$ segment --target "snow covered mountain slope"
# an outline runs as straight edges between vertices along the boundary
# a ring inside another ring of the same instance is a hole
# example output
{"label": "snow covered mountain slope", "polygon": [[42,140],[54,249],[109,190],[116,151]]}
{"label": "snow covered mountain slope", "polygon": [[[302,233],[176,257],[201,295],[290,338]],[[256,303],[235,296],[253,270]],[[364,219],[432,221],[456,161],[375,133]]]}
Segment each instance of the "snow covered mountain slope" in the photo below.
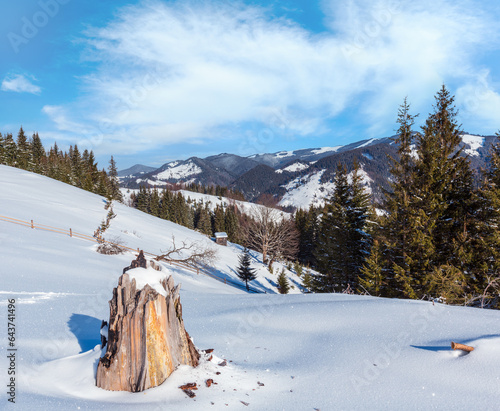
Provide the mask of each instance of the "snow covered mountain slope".
{"label": "snow covered mountain slope", "polygon": [[[245,158],[229,154],[222,154],[201,159],[192,158],[183,162],[169,163],[148,175],[139,175],[136,179],[128,180],[129,187],[133,188],[138,184],[165,185],[167,180],[171,183],[180,182],[199,182],[206,184],[228,185],[232,188],[242,192],[249,201],[256,201],[261,194],[269,194],[279,197],[282,205],[293,207],[307,207],[312,204],[321,204],[324,200],[324,195],[328,193],[338,162],[344,163],[351,170],[355,160],[360,164],[373,197],[377,201],[381,201],[383,189],[388,189],[389,171],[390,167],[388,156],[397,157],[397,147],[391,138],[364,140],[343,146],[316,148],[260,154]],[[495,136],[480,136],[464,133],[462,137],[463,154],[469,157],[473,169],[478,170],[486,168],[489,148],[497,139]],[[297,181],[304,181],[308,186],[295,191]],[[168,172],[168,168],[175,166],[175,173]],[[319,174],[322,179],[312,184]],[[188,172],[179,173],[181,165],[183,170]],[[160,172],[167,169],[165,174]],[[311,191],[314,185],[315,190]],[[162,178],[158,179],[159,174]]]}
{"label": "snow covered mountain slope", "polygon": [[[246,409],[263,410],[347,410],[495,409],[500,398],[498,364],[500,360],[499,312],[412,301],[335,294],[305,295],[248,294],[210,278],[166,266],[163,271],[182,283],[181,296],[185,326],[199,349],[215,348],[213,362],[204,362],[196,369],[181,366],[162,386],[139,393],[108,392],[95,387],[95,366],[100,354],[99,331],[101,320],[109,317],[108,301],[123,267],[128,265],[134,255],[106,256],[95,253],[91,243],[66,236],[0,221],[0,308],[2,323],[7,324],[7,299],[15,299],[15,327],[17,350],[15,360],[16,405],[7,404],[7,329],[0,338],[0,366],[3,370],[3,409],[67,410],[74,409],[138,410],[147,409],[208,410]],[[49,179],[0,165],[0,214],[59,227],[69,227],[86,234],[98,225],[104,215],[102,198]],[[110,228],[130,245],[152,251],[166,248],[171,237],[209,240],[189,230],[125,207],[116,205],[117,216]],[[229,247],[220,253],[217,270],[229,275],[237,257],[235,250]],[[475,351],[467,355],[449,349],[451,340],[475,346]],[[188,398],[177,386],[194,381],[199,385],[195,398]],[[217,384],[207,388],[204,382],[211,377]],[[223,359],[229,360],[226,368],[216,365]],[[261,286],[272,289],[260,279]]]}
{"label": "snow covered mountain slope", "polygon": [[[312,205],[316,207],[323,206],[328,199],[332,196],[335,189],[335,185],[331,179],[325,180],[323,176],[327,170],[323,169],[313,173],[300,176],[291,181],[284,186],[286,192],[278,204],[285,207],[293,207],[307,209]],[[361,177],[361,182],[367,193],[371,195],[372,189],[373,181],[362,167],[358,172]],[[348,174],[349,182],[352,178],[352,172]]]}
{"label": "snow covered mountain slope", "polygon": [[164,186],[168,183],[172,184],[177,183],[182,183],[186,184],[193,183],[201,184],[206,186],[215,185],[227,186],[235,179],[235,175],[231,172],[209,161],[195,157],[192,157],[186,160],[174,161],[165,164],[151,172],[144,174],[138,175],[134,178],[133,176],[125,180],[121,180],[122,186],[130,188],[136,188],[141,185],[160,186]]}

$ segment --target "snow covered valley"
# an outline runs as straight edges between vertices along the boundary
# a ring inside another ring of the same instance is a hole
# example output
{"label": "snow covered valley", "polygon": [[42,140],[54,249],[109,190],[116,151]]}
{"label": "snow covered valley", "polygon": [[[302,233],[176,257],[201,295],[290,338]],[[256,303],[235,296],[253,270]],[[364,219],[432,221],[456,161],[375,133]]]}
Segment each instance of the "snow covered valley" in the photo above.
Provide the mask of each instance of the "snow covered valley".
{"label": "snow covered valley", "polygon": [[[4,326],[0,337],[1,409],[25,410],[118,409],[122,410],[149,409],[223,410],[227,409],[280,410],[422,410],[426,409],[497,410],[500,397],[500,312],[442,305],[427,302],[334,294],[299,294],[300,281],[290,272],[290,280],[295,282],[295,294],[281,295],[276,293],[277,275],[268,273],[255,252],[252,265],[258,269],[258,278],[251,285],[268,294],[250,294],[212,278],[163,264],[163,274],[173,276],[176,284],[182,283],[181,297],[185,327],[199,349],[214,348],[212,361],[203,360],[198,368],[181,367],[161,386],[139,393],[109,392],[95,387],[95,370],[100,354],[100,323],[109,317],[108,302],[121,271],[134,257],[133,253],[115,256],[98,255],[93,243],[0,220],[0,311]],[[91,235],[105,215],[102,198],[41,176],[0,165],[0,215],[65,228]],[[170,246],[172,239],[205,242],[219,251],[214,271],[219,277],[237,281],[235,270],[241,248],[235,245],[218,246],[201,234],[121,205],[115,205],[116,218],[111,223],[110,234],[121,238],[128,246],[158,253]],[[15,405],[8,402],[10,355],[7,329],[9,300],[15,299]],[[178,386],[195,381],[199,387],[194,398],[188,398]],[[471,354],[451,350],[451,340],[475,347]],[[208,388],[204,383],[209,377],[217,383]],[[227,366],[218,366],[225,358]]]}

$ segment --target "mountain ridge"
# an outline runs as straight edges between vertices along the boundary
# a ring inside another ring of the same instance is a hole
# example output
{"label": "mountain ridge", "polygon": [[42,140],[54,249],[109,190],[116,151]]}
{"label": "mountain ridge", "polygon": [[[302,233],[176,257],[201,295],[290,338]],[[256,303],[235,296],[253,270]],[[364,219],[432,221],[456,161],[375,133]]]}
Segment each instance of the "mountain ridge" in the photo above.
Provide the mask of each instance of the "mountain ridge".
{"label": "mountain ridge", "polygon": [[[197,157],[166,163],[156,170],[125,180],[121,178],[122,187],[135,188],[141,185],[146,185],[163,187],[172,184],[185,183],[194,183],[207,186],[214,185],[225,186],[243,193],[248,201],[256,201],[264,194],[273,195],[283,207],[308,207],[312,204],[321,205],[333,190],[332,182],[338,162],[344,163],[350,173],[353,169],[355,161],[359,164],[366,188],[372,194],[374,201],[381,201],[383,190],[389,188],[390,168],[389,157],[397,157],[397,146],[393,136],[376,139],[366,139],[343,146],[304,149],[256,154],[246,157],[228,153],[223,153],[202,159]],[[463,133],[461,145],[464,155],[469,156],[473,170],[479,170],[487,166],[489,148],[497,139],[495,135],[486,136]]]}

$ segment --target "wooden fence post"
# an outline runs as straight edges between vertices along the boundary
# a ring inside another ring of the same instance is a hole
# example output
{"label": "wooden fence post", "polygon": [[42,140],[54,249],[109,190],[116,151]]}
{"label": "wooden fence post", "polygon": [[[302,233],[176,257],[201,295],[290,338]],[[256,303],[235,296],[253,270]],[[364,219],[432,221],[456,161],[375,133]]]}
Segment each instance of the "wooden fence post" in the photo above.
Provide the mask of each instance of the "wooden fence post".
{"label": "wooden fence post", "polygon": [[31,226],[32,230],[34,228],[34,224],[32,219],[31,221]]}
{"label": "wooden fence post", "polygon": [[72,229],[71,228],[69,229],[70,237],[72,237]]}

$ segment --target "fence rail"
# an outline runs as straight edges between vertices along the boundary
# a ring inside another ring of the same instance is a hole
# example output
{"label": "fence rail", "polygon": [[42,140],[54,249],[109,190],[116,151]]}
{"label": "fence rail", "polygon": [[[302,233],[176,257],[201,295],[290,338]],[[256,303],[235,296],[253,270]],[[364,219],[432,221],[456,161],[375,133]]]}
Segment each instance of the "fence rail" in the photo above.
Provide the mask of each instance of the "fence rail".
{"label": "fence rail", "polygon": [[[72,228],[66,229],[55,227],[34,222],[34,220],[26,221],[5,216],[0,215],[0,221],[8,222],[30,228],[66,235],[70,237],[98,243],[97,239],[91,236],[73,231]],[[163,258],[162,261],[198,274],[202,274],[225,284],[254,293],[261,293],[263,292],[253,287],[246,288],[245,285],[229,279],[219,277],[203,269],[184,262]],[[123,245],[102,239],[103,242],[134,252],[139,252],[140,248],[133,248]],[[158,259],[159,256],[153,253],[143,251],[144,254],[153,258]]]}

